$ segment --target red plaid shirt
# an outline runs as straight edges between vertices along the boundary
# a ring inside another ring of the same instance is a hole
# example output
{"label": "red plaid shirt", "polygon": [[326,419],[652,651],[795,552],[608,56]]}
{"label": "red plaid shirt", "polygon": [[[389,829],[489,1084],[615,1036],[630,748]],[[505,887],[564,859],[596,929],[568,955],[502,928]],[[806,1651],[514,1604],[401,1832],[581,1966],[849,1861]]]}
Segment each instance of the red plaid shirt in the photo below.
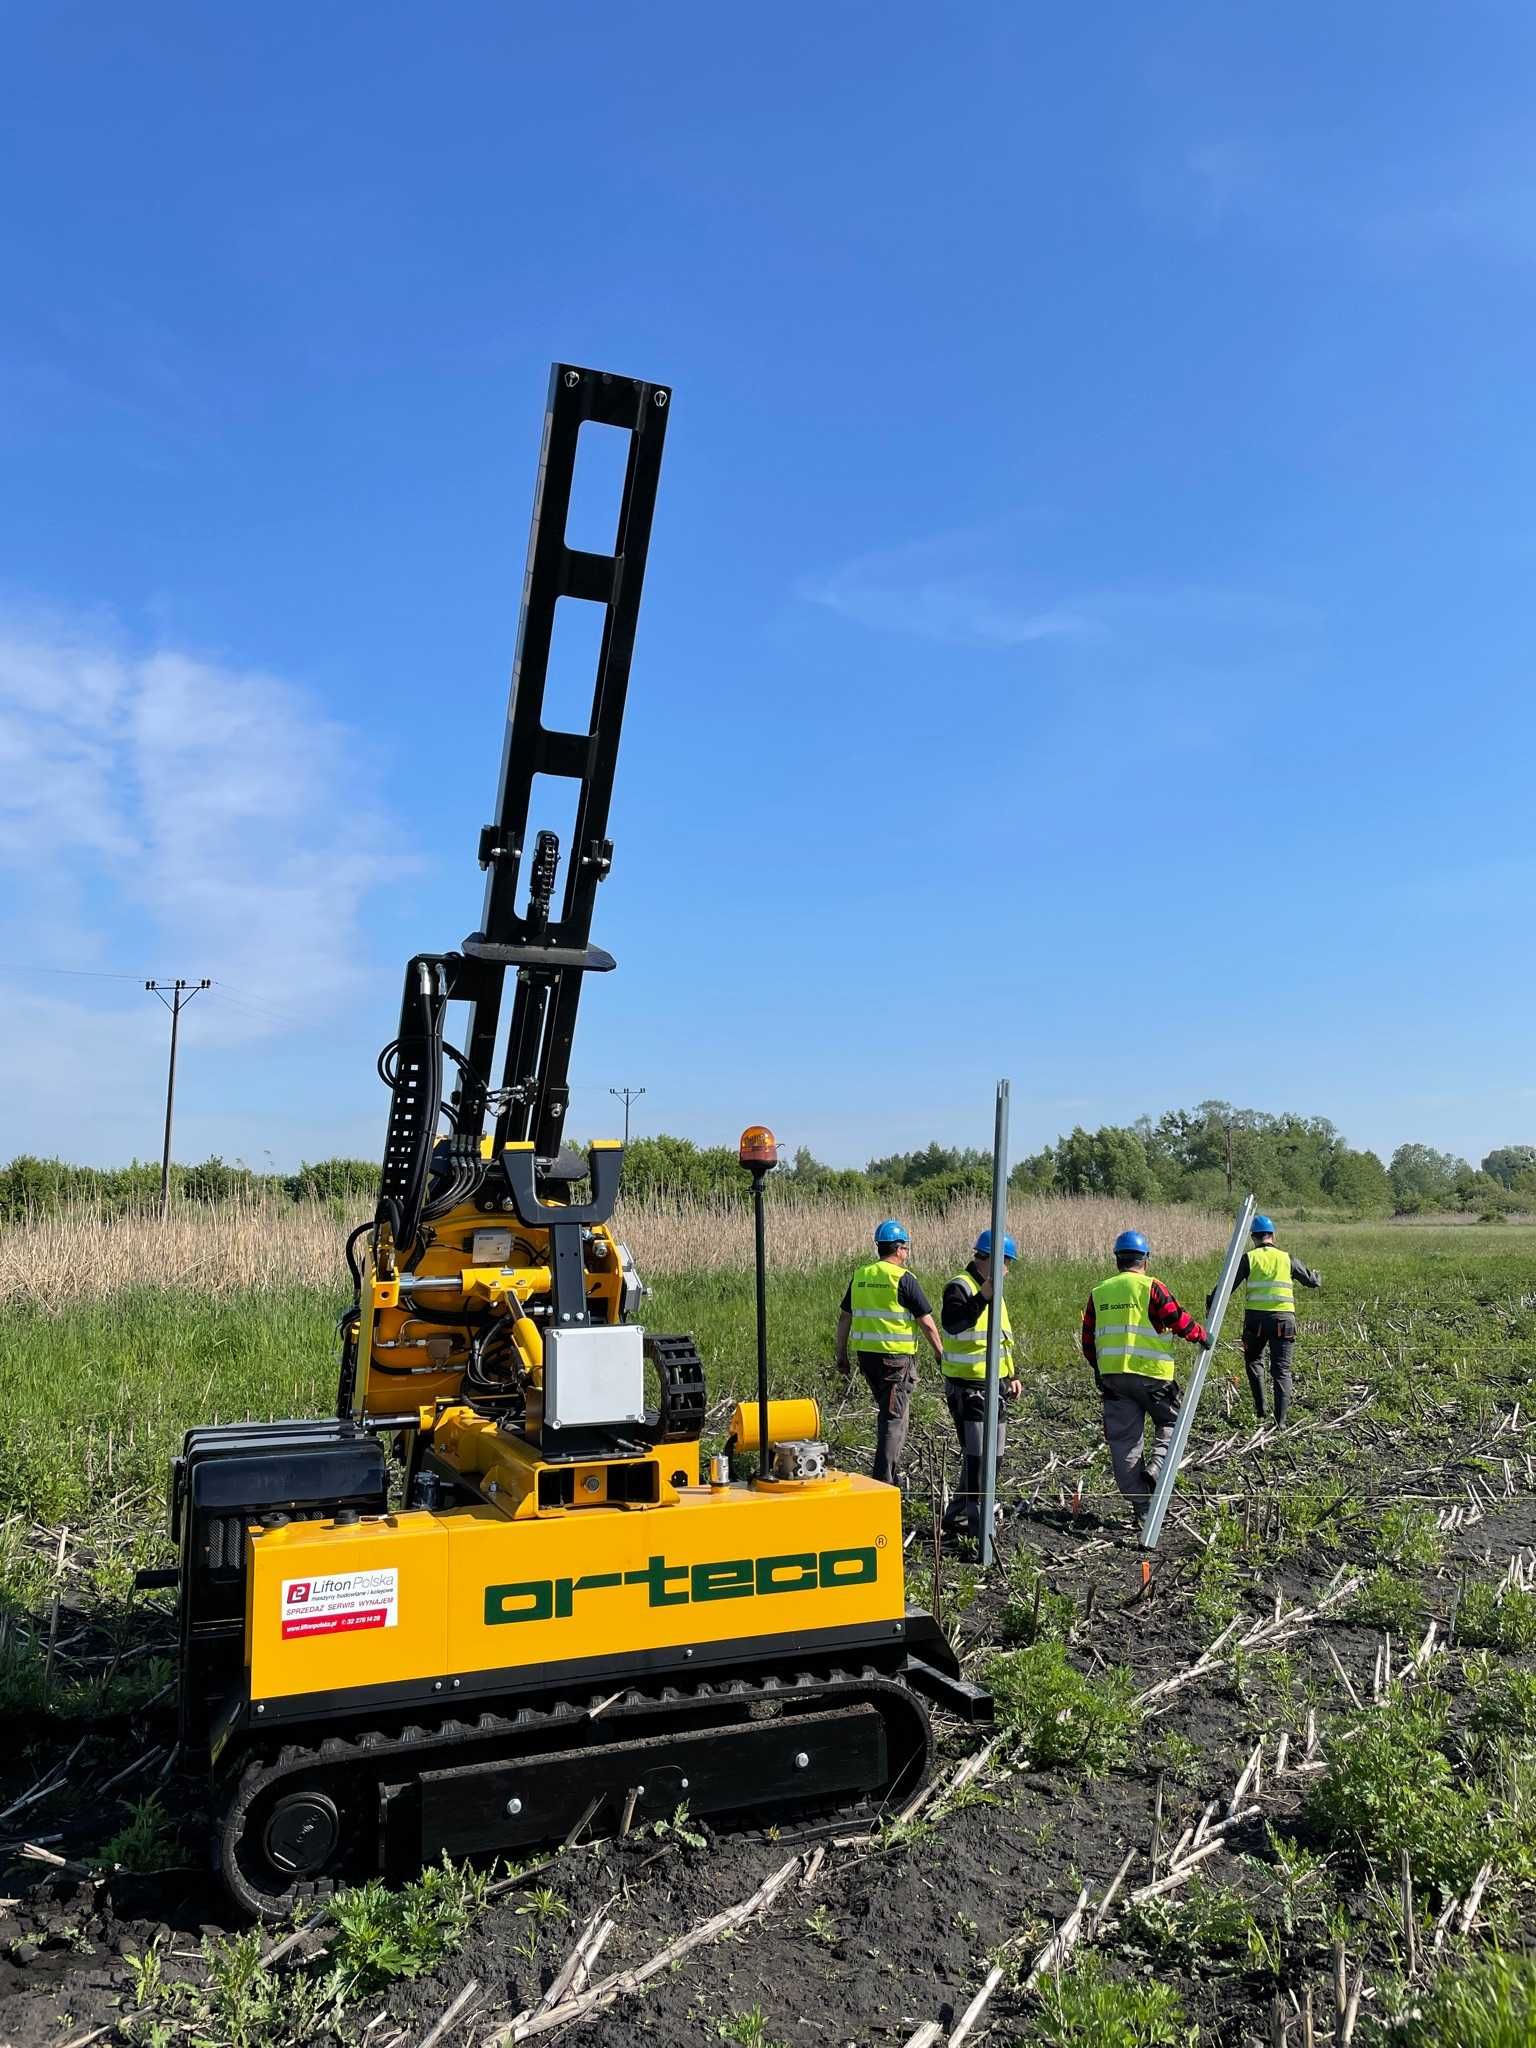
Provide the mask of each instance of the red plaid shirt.
{"label": "red plaid shirt", "polygon": [[[1154,1326],[1160,1333],[1169,1333],[1199,1346],[1209,1341],[1205,1327],[1184,1310],[1160,1280],[1152,1279],[1148,1311]],[[1083,1312],[1080,1341],[1083,1354],[1089,1365],[1097,1370],[1095,1333],[1096,1323],[1095,1306],[1091,1295]]]}

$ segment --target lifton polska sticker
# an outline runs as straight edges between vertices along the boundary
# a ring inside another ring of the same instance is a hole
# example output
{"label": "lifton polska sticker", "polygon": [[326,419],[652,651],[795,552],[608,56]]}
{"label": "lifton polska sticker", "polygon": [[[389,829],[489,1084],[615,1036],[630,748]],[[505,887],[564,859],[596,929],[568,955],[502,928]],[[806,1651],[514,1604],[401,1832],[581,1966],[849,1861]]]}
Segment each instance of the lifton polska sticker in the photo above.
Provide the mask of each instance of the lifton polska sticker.
{"label": "lifton polska sticker", "polygon": [[389,1568],[330,1574],[282,1581],[282,1639],[394,1627],[398,1621],[398,1569]]}

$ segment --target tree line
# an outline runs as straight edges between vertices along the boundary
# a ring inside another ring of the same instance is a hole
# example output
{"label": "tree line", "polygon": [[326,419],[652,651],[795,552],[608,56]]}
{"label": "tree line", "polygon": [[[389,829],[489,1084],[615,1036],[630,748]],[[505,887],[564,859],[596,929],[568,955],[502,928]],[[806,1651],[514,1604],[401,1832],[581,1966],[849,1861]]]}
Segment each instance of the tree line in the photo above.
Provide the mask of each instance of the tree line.
{"label": "tree line", "polygon": [[[1488,1153],[1478,1166],[1420,1143],[1403,1143],[1385,1164],[1374,1152],[1352,1148],[1327,1118],[1277,1114],[1210,1101],[1124,1126],[1078,1127],[1013,1167],[1009,1186],[1023,1194],[1110,1195],[1134,1202],[1164,1201],[1222,1207],[1232,1194],[1255,1190],[1265,1206],[1373,1215],[1459,1211],[1494,1218],[1536,1208],[1536,1145],[1507,1145]],[[934,1144],[873,1159],[863,1168],[832,1168],[802,1146],[767,1183],[776,1199],[821,1195],[930,1212],[989,1195],[992,1169],[987,1151]],[[172,1198],[197,1204],[261,1198],[332,1204],[347,1213],[367,1214],[376,1196],[379,1170],[373,1161],[331,1159],[303,1165],[293,1174],[262,1173],[215,1157],[196,1165],[172,1166]],[[151,1207],[160,1199],[158,1164],[100,1169],[22,1155],[0,1170],[0,1218],[10,1219],[84,1202],[113,1214]],[[624,1192],[640,1199],[744,1201],[749,1187],[733,1146],[707,1146],[665,1134],[633,1138],[625,1158]]]}

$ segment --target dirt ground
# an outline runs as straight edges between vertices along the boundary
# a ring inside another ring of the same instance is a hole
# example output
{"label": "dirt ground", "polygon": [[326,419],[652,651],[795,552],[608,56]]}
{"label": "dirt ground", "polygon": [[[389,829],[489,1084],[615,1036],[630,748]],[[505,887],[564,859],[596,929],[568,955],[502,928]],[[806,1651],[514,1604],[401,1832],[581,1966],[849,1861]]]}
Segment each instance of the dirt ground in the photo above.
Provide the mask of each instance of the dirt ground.
{"label": "dirt ground", "polygon": [[[590,1916],[602,1909],[615,1922],[595,1977],[641,1965],[675,1937],[749,1896],[793,1855],[800,1859],[768,1909],[578,2024],[590,2048],[633,2042],[903,2043],[924,2020],[952,2028],[1001,1951],[1025,1965],[1089,1886],[1093,1906],[1128,1854],[1138,1852],[1128,1884],[1146,1882],[1160,1771],[1165,1845],[1216,1801],[1222,1814],[1257,1737],[1280,1723],[1238,1664],[1222,1661],[1150,1710],[1125,1765],[1085,1777],[1067,1766],[1042,1769],[1005,1741],[971,1793],[901,1826],[717,1833],[702,1825],[574,1849],[486,1902],[457,1951],[426,1974],[359,2000],[332,2037],[387,2048],[419,2043],[470,1982],[475,1986],[442,2040],[479,2043],[542,1997]],[[0,1770],[0,2041],[12,2048],[84,2048],[85,2042],[261,2039],[175,2020],[136,2019],[134,1956],[158,1949],[168,1975],[206,1976],[205,1939],[236,1927],[208,1871],[190,1865],[147,1875],[91,1875],[84,1860],[114,1774],[137,1796],[153,1786],[174,1817],[195,1817],[200,1786],[164,1767],[173,1741],[169,1699],[86,1728],[13,1717]],[[963,1562],[946,1562],[940,1577],[946,1620],[972,1672],[1009,1633],[1008,1606],[1032,1560],[1042,1566],[1045,1592],[1072,1596],[1067,1656],[1086,1675],[1123,1665],[1139,1690],[1191,1666],[1220,1632],[1196,1601],[1205,1544],[1192,1518],[1203,1484],[1191,1474],[1185,1518],[1165,1543],[1147,1594],[1120,1515],[1094,1513],[1103,1466],[1052,1462],[1044,1473],[1011,1473],[1001,1567],[985,1583]],[[1271,2042],[1275,2025],[1296,2027],[1307,1986],[1323,1987],[1331,1969],[1328,1941],[1319,1928],[1291,1932],[1277,1971],[1231,1958],[1161,1962],[1201,2043]],[[1372,1698],[1382,1631],[1349,1622],[1342,1607],[1290,1638],[1295,1756],[1302,1755],[1303,1699],[1342,1696],[1335,1655],[1362,1703]],[[1265,1909],[1272,1827],[1303,1840],[1304,1776],[1270,1774],[1255,1795],[1263,1812],[1231,1832],[1203,1869]],[[1536,1539],[1536,1504],[1523,1486],[1449,1537],[1425,1609],[1443,1608],[1466,1572],[1494,1573]],[[1263,1618],[1273,1598],[1302,1609],[1371,1554],[1369,1543],[1287,1558],[1245,1596],[1243,1628]],[[1267,1500],[1329,1457],[1327,1444],[1300,1431],[1248,1456],[1246,1482]],[[1010,1966],[973,2038],[1026,2040],[1034,2001]],[[937,1777],[946,1778],[989,1734],[938,1719]],[[1111,1971],[1142,1978],[1154,1965],[1110,1924],[1095,1937]],[[142,1654],[162,1646],[165,1612],[149,1604],[142,1614]],[[914,1578],[929,1568],[929,1536],[920,1528],[908,1547]],[[1166,1769],[1170,1737],[1184,1739],[1182,1768]],[[1081,1476],[1091,1504],[1074,1513],[1070,1490]],[[1460,1682],[1449,1660],[1432,1682],[1454,1690]],[[312,1969],[301,1944],[278,1968]],[[1338,1904],[1359,1907],[1341,1878]],[[1455,1468],[1436,1482],[1454,1496]]]}

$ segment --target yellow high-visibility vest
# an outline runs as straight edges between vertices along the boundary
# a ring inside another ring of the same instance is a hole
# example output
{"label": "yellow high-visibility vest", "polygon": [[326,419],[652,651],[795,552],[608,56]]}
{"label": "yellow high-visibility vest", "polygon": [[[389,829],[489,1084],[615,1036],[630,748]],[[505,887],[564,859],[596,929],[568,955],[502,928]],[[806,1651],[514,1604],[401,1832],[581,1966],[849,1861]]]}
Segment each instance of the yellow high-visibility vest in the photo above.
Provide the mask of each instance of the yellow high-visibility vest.
{"label": "yellow high-visibility vest", "polygon": [[1095,1311],[1094,1343],[1100,1373],[1130,1372],[1161,1380],[1172,1379],[1175,1370],[1173,1350],[1152,1322],[1149,1303],[1154,1279],[1143,1270],[1130,1270],[1117,1273],[1091,1290]]}
{"label": "yellow high-visibility vest", "polygon": [[1246,1306],[1249,1310],[1266,1313],[1293,1315],[1295,1308],[1292,1262],[1289,1254],[1273,1246],[1250,1248],[1248,1255],[1249,1269],[1246,1285]]}
{"label": "yellow high-visibility vest", "polygon": [[[977,1323],[969,1330],[956,1334],[944,1333],[942,1370],[945,1377],[974,1381],[984,1381],[986,1377],[987,1328],[991,1306],[983,1309]],[[1000,1378],[1012,1378],[1013,1338],[1006,1299],[1001,1303],[1000,1348]],[[968,1271],[962,1271],[951,1284],[960,1284],[971,1296],[979,1293],[979,1284]]]}
{"label": "yellow high-visibility vest", "polygon": [[898,1294],[906,1268],[879,1258],[859,1268],[853,1276],[850,1291],[851,1326],[848,1345],[855,1351],[910,1356],[916,1352],[916,1335],[912,1313],[901,1305]]}

